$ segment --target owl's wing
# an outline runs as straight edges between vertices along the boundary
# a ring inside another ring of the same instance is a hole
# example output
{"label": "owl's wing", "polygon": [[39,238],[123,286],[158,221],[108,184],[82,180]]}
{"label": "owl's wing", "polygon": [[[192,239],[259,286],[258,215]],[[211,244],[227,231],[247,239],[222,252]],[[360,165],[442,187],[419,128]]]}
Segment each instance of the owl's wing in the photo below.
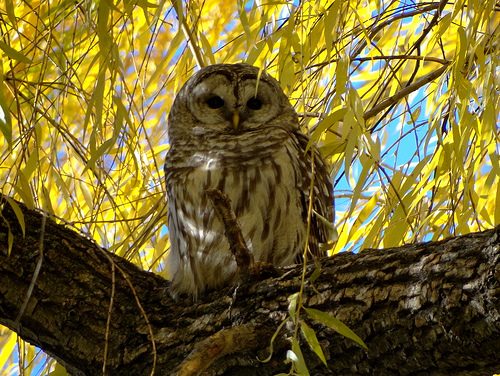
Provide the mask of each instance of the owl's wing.
{"label": "owl's wing", "polygon": [[310,195],[310,190],[312,177],[314,173],[313,205],[312,206],[311,223],[309,235],[309,249],[313,256],[318,257],[323,257],[327,256],[327,252],[322,250],[321,243],[329,243],[333,241],[332,234],[334,215],[334,210],[333,187],[330,179],[328,166],[326,162],[319,151],[314,145],[310,147],[306,154],[304,154],[309,140],[307,136],[301,133],[296,133],[299,145],[299,149],[303,156],[301,165],[302,175],[302,186],[301,193],[304,213],[303,217],[307,224]]}

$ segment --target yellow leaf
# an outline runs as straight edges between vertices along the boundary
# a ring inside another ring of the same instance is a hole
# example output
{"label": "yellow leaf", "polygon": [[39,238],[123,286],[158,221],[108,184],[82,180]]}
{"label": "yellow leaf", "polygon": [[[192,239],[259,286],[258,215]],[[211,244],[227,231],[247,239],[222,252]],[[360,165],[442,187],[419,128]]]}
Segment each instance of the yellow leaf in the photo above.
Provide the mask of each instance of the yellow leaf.
{"label": "yellow leaf", "polygon": [[363,207],[350,229],[349,239],[350,237],[351,239],[365,221],[369,218],[373,211],[373,209],[376,205],[378,200],[377,199],[377,195],[373,195]]}
{"label": "yellow leaf", "polygon": [[21,198],[28,208],[29,209],[33,210],[35,207],[34,199],[30,188],[28,179],[22,171],[18,171],[18,179],[17,183],[14,187],[16,192]]}
{"label": "yellow leaf", "polygon": [[455,75],[456,80],[457,78],[463,76],[461,72],[464,64],[467,51],[469,44],[463,27],[459,27],[457,30],[457,45],[455,61],[454,67]]}
{"label": "yellow leaf", "polygon": [[347,179],[349,179],[350,173],[351,164],[354,157],[354,153],[358,140],[358,135],[359,127],[354,117],[352,109],[348,109],[344,117],[343,126],[345,130],[348,134],[346,142],[345,151],[344,169]]}
{"label": "yellow leaf", "polygon": [[325,44],[329,57],[335,40],[337,36],[337,31],[338,23],[340,16],[339,12],[341,1],[339,0],[335,0],[326,12],[324,20],[324,32]]}
{"label": "yellow leaf", "polygon": [[89,210],[92,210],[94,206],[93,203],[93,199],[92,194],[89,189],[86,182],[80,181],[80,183],[79,183],[81,191],[83,195],[84,200],[87,205]]}
{"label": "yellow leaf", "polygon": [[22,230],[23,236],[25,236],[26,230],[24,215],[21,209],[15,200],[7,196],[3,196],[12,208],[15,214],[19,224]]}
{"label": "yellow leaf", "polygon": [[9,359],[13,356],[14,352],[14,349],[17,343],[17,334],[13,332],[12,332],[5,336],[7,337],[2,339],[2,346],[0,349],[0,367],[4,368],[3,367],[7,364],[11,363]]}
{"label": "yellow leaf", "polygon": [[204,56],[208,57],[210,64],[215,64],[216,62],[215,58],[212,52],[212,47],[210,43],[206,37],[202,32],[198,36],[200,41],[203,48]]}
{"label": "yellow leaf", "polygon": [[116,141],[115,137],[110,139],[106,140],[98,149],[91,154],[91,158],[88,161],[82,173],[82,174],[86,172],[89,168],[92,170],[95,166],[96,161],[104,155],[108,150],[112,148]]}
{"label": "yellow leaf", "polygon": [[343,56],[337,63],[335,75],[336,79],[335,85],[336,89],[336,95],[339,96],[345,92],[348,86],[348,77],[349,61],[347,56]]}
{"label": "yellow leaf", "polygon": [[350,209],[348,214],[351,215],[354,211],[361,194],[363,191],[369,171],[373,168],[372,160],[361,154],[360,161],[362,166],[362,170],[357,179],[352,196]]}
{"label": "yellow leaf", "polygon": [[307,149],[321,137],[322,133],[334,125],[334,124],[343,119],[348,110],[346,107],[342,107],[335,109],[318,124],[311,136]]}
{"label": "yellow leaf", "polygon": [[6,11],[7,15],[14,29],[17,30],[18,26],[17,27],[17,22],[15,14],[14,5],[12,1],[13,0],[7,0],[5,1]]}
{"label": "yellow leaf", "polygon": [[[0,131],[3,135],[10,150],[12,146],[12,121],[10,111],[4,95],[3,90],[0,90]],[[3,84],[3,77],[0,72],[0,84]]]}

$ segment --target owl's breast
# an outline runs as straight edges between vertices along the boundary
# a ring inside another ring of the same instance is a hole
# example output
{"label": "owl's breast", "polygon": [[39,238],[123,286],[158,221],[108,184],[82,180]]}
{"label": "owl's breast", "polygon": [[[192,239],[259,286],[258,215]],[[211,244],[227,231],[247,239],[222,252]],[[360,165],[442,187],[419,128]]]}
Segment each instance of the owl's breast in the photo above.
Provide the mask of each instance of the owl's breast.
{"label": "owl's breast", "polygon": [[214,213],[213,207],[206,194],[206,189],[217,189],[228,195],[231,200],[233,209],[241,226],[245,238],[256,259],[282,265],[290,263],[288,259],[276,262],[279,258],[288,253],[296,245],[297,233],[303,230],[302,210],[299,187],[302,182],[293,166],[298,165],[291,159],[299,153],[290,153],[285,144],[279,147],[275,145],[264,152],[250,154],[212,150],[208,151],[198,150],[185,159],[183,166],[172,169],[170,173],[179,175],[178,180],[185,182],[175,190],[179,201],[190,204],[184,204],[184,223],[198,223],[189,227],[192,236],[198,238],[197,244],[203,249],[205,241],[213,241],[213,233],[220,233],[219,241],[225,248],[229,247],[224,237],[224,229]]}
{"label": "owl's breast", "polygon": [[165,166],[169,207],[169,227],[176,230],[171,232],[172,251],[181,258],[174,263],[183,266],[187,273],[194,270],[203,271],[195,274],[205,279],[203,283],[208,286],[215,286],[219,283],[226,283],[236,275],[236,264],[225,235],[224,226],[216,216],[213,206],[206,193],[206,189],[217,189],[229,196],[233,210],[241,227],[243,236],[256,261],[268,262],[276,266],[293,265],[298,250],[304,245],[306,227],[302,215],[304,208],[301,199],[302,178],[294,167],[298,165],[297,159],[301,154],[293,140],[289,139],[285,142],[268,144],[265,150],[257,151],[238,146],[238,141],[233,141],[232,147],[197,148],[188,154],[181,150],[170,149]]}

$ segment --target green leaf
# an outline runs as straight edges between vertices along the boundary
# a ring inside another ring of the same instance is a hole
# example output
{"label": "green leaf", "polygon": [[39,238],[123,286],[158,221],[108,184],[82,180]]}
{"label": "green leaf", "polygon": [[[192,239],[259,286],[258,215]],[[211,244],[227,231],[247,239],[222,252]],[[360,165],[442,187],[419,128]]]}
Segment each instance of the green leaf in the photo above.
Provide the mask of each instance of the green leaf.
{"label": "green leaf", "polygon": [[287,359],[291,360],[296,368],[300,376],[308,376],[310,375],[298,342],[296,338],[292,338],[292,349],[287,351]]}
{"label": "green leaf", "polygon": [[315,218],[319,220],[324,228],[326,228],[328,232],[328,243],[335,242],[338,240],[338,235],[337,228],[326,218],[314,210],[313,211],[314,215],[315,213]]}
{"label": "green leaf", "polygon": [[353,340],[359,344],[366,349],[368,349],[365,343],[361,339],[360,337],[355,334],[352,330],[339,320],[333,316],[325,312],[316,309],[308,308],[303,307],[310,317],[315,320],[323,324],[336,331],[340,334],[348,338]]}
{"label": "green leaf", "polygon": [[327,364],[326,359],[323,352],[316,335],[314,330],[307,325],[304,321],[300,321],[300,328],[306,340],[311,348],[318,356],[326,366]]}
{"label": "green leaf", "polygon": [[311,283],[314,283],[321,274],[321,266],[320,262],[316,259],[315,260],[315,265],[316,267],[311,275],[309,279]]}

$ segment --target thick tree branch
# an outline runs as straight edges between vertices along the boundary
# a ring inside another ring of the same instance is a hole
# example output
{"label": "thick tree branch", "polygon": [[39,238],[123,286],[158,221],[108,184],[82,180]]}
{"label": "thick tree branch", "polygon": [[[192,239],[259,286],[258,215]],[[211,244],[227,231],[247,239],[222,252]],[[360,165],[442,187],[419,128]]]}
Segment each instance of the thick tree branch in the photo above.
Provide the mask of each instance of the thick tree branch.
{"label": "thick tree branch", "polygon": [[[288,296],[299,290],[301,267],[291,267],[280,277],[208,293],[199,302],[173,301],[167,293],[168,282],[159,276],[142,270],[97,246],[94,242],[47,218],[43,243],[43,260],[31,296],[27,293],[37,265],[42,231],[42,215],[21,205],[26,228],[25,237],[10,204],[3,203],[0,221],[0,323],[18,332],[22,337],[57,358],[72,375],[101,375],[107,347],[106,375],[163,375],[171,375],[177,366],[180,374],[195,374],[202,371],[197,362],[208,357],[210,374],[241,374],[270,375],[287,370],[289,366],[283,362],[293,330],[292,325],[285,325],[274,343],[274,354],[270,362],[262,363],[256,357],[264,359],[270,338],[280,323],[287,318]],[[328,368],[303,344],[307,363],[312,374],[371,375],[375,374],[392,375],[484,375],[500,371],[500,243],[499,228],[437,242],[383,250],[371,250],[356,254],[341,254],[322,261],[321,276],[312,284],[308,281],[305,287],[306,306],[329,312],[345,323],[366,342],[368,351],[320,324],[304,317],[315,330],[328,360]],[[8,239],[9,227],[14,239],[12,250],[8,256]],[[16,318],[29,295],[26,308],[17,323]],[[313,273],[315,265],[308,266],[308,277]]]}

